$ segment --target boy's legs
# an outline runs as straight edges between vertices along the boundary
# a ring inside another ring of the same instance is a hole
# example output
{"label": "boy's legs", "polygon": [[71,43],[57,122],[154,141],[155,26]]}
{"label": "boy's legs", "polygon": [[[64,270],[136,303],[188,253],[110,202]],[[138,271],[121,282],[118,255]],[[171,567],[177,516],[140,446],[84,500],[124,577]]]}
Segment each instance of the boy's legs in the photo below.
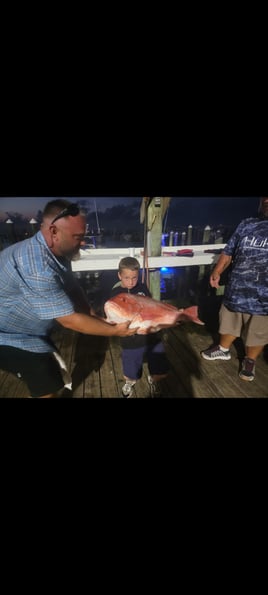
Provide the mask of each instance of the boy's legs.
{"label": "boy's legs", "polygon": [[147,348],[147,353],[148,367],[150,374],[148,380],[150,386],[151,396],[161,396],[161,388],[160,381],[167,377],[170,368],[168,360],[166,355],[164,346],[161,340],[155,341],[153,337]]}
{"label": "boy's legs", "polygon": [[137,380],[141,378],[142,374],[143,360],[145,349],[145,347],[140,347],[135,349],[122,349],[122,364],[124,376],[126,382],[122,389],[123,396],[130,397],[133,393],[132,388],[135,384]]}

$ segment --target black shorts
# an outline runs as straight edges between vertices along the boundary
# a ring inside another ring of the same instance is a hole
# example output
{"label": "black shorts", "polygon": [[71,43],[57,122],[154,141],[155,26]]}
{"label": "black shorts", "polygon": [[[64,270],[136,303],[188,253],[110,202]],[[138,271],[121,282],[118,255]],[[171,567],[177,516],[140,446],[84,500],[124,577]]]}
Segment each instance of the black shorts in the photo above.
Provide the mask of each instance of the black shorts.
{"label": "black shorts", "polygon": [[29,389],[30,395],[28,396],[37,397],[55,393],[62,388],[64,384],[58,363],[51,352],[39,353],[27,351],[13,347],[0,345],[0,369],[7,371],[16,375],[26,383]]}

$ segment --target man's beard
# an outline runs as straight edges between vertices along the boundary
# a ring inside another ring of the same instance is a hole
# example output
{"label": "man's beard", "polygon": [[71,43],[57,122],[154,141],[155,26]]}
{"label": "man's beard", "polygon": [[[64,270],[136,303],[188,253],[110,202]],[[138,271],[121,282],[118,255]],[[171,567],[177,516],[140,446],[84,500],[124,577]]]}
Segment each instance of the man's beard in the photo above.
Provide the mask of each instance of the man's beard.
{"label": "man's beard", "polygon": [[80,259],[81,259],[80,250],[78,252],[73,255],[70,259],[72,261],[76,261]]}

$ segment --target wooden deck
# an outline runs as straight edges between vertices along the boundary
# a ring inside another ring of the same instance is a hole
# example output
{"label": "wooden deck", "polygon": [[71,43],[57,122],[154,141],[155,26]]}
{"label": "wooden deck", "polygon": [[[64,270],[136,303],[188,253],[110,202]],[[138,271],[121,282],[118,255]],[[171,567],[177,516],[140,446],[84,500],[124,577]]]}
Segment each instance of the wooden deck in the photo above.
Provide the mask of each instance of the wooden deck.
{"label": "wooden deck", "polygon": [[[256,376],[253,382],[245,382],[238,377],[240,362],[243,356],[243,345],[239,339],[231,348],[232,358],[229,362],[219,361],[209,362],[200,357],[200,351],[206,348],[214,342],[215,336],[205,327],[198,326],[192,323],[188,323],[178,327],[169,329],[164,332],[163,337],[171,367],[170,375],[163,384],[163,390],[165,397],[182,398],[268,398],[268,351],[267,346],[257,362],[256,369]],[[101,337],[89,336],[62,329],[55,336],[55,341],[72,374],[73,386],[73,391],[65,390],[62,396],[80,398],[121,398],[121,388],[123,381],[119,340],[115,338],[108,339]],[[0,370],[0,397],[17,398],[23,398],[28,396],[27,386],[15,376]],[[149,388],[147,380],[148,369],[145,361],[142,379],[137,382],[134,392],[134,398],[149,398]]]}

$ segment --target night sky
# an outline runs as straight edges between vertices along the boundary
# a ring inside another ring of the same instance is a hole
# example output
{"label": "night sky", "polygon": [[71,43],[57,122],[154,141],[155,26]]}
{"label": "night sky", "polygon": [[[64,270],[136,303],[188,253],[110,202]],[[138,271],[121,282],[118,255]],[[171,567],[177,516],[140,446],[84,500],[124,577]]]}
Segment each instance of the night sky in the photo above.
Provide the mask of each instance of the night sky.
{"label": "night sky", "polygon": [[[173,222],[178,225],[198,225],[202,226],[208,224],[236,225],[244,218],[257,215],[259,201],[259,197],[190,197],[172,197],[167,215],[167,221],[169,228]],[[43,209],[47,202],[59,197],[0,197],[0,220],[5,221],[7,218],[7,213],[18,213],[27,218],[35,217],[38,211]],[[141,205],[142,197],[134,197],[129,197],[92,197],[67,197],[72,202],[87,200],[90,212],[95,212],[95,200],[99,215],[108,208],[121,205],[127,206],[135,202]],[[139,220],[136,225],[140,225]]]}

